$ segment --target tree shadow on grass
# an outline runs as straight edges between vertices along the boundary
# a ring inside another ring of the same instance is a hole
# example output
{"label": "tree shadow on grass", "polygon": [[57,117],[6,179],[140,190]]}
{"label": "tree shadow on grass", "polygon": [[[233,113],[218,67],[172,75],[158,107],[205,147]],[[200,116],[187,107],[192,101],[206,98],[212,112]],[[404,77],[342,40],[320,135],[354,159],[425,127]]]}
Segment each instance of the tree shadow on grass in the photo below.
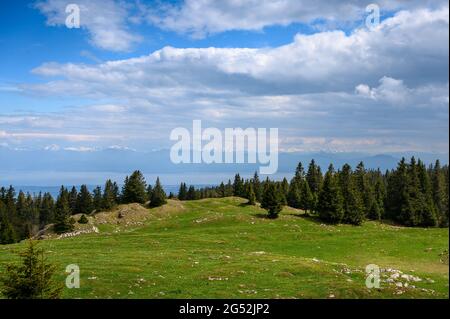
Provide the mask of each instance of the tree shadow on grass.
{"label": "tree shadow on grass", "polygon": [[320,218],[318,216],[314,215],[306,214],[308,213],[299,214],[289,213],[291,214],[287,214],[287,215],[296,217],[305,219],[312,222],[316,224],[326,224],[324,221],[320,220]]}
{"label": "tree shadow on grass", "polygon": [[256,213],[254,214],[250,214],[253,216],[257,218],[267,219],[271,219],[268,217],[268,214],[260,213]]}
{"label": "tree shadow on grass", "polygon": [[251,205],[247,202],[243,202],[245,203],[240,203],[239,202],[238,207],[243,207],[254,206],[256,205]]}

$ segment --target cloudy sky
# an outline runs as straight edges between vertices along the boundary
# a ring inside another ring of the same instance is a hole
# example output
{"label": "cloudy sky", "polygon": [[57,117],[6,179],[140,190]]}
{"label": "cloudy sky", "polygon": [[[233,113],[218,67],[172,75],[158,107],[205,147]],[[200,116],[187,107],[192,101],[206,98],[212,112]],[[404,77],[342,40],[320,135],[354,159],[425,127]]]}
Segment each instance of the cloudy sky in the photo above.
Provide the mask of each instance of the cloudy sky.
{"label": "cloudy sky", "polygon": [[[2,0],[0,6],[0,147],[17,150],[38,149],[50,151],[67,150],[85,152],[114,147],[145,151],[171,148],[170,131],[177,127],[190,128],[194,119],[201,119],[204,127],[233,127],[278,128],[281,151],[351,151],[375,153],[413,151],[446,153],[449,145],[449,24],[448,1],[377,1],[381,15],[379,24],[368,29],[366,6],[374,1],[260,0],[198,0],[170,1],[58,0],[24,1]],[[67,29],[65,8],[70,2],[80,6],[81,28]]]}

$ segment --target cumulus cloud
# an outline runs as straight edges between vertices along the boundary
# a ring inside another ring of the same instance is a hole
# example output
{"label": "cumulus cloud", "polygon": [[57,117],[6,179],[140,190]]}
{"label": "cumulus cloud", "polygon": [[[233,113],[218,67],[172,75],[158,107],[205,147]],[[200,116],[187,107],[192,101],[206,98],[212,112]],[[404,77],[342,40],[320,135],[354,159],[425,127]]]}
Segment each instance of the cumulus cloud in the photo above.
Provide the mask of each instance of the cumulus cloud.
{"label": "cumulus cloud", "polygon": [[362,83],[373,85],[384,76],[401,79],[410,85],[448,81],[448,41],[449,17],[447,8],[436,10],[421,9],[413,12],[403,11],[384,21],[373,32],[361,27],[348,36],[342,31],[323,32],[310,35],[297,34],[292,43],[278,47],[257,49],[239,48],[192,48],[182,49],[166,47],[147,56],[92,65],[47,63],[33,70],[35,74],[52,77],[61,76],[66,80],[56,80],[41,84],[26,86],[26,89],[49,94],[67,93],[92,97],[116,95],[137,96],[149,100],[158,99],[162,89],[169,89],[172,95],[183,94],[188,90],[190,94],[224,94],[224,92],[237,91],[255,95],[268,94],[294,94],[325,91],[353,90],[356,85]]}
{"label": "cumulus cloud", "polygon": [[[88,31],[91,43],[99,48],[114,51],[129,51],[134,44],[141,41],[141,37],[129,31],[128,25],[129,7],[122,2],[118,2],[113,0],[77,0],[75,3],[80,7],[80,26]],[[67,5],[75,2],[66,0],[44,0],[36,3],[35,7],[47,17],[47,24],[51,26],[64,26],[68,14],[65,11]]]}
{"label": "cumulus cloud", "polygon": [[[325,21],[333,25],[362,19],[365,12],[366,7],[370,2],[362,0],[348,1],[335,0],[329,1],[305,0],[276,0],[219,1],[211,0],[186,0],[180,3],[170,4],[163,4],[156,7],[153,4],[149,6],[140,6],[146,18],[152,23],[161,28],[192,35],[193,37],[200,38],[212,34],[232,30],[260,30],[267,26],[278,25],[285,26],[294,23],[312,23]],[[444,0],[436,1],[407,1],[383,1],[376,1],[382,11],[386,12],[407,7],[411,8],[432,5],[439,6],[447,4]]]}
{"label": "cumulus cloud", "polygon": [[341,31],[325,31],[310,35],[298,34],[290,44],[277,47],[256,49],[242,48],[179,48],[167,47],[144,56],[89,65],[70,63],[46,63],[33,70],[34,74],[50,78],[37,84],[21,84],[20,89],[33,94],[82,98],[103,101],[56,114],[23,115],[22,120],[7,116],[0,118],[3,123],[0,139],[10,144],[12,139],[25,137],[11,134],[20,124],[25,133],[37,132],[40,127],[32,127],[32,123],[61,123],[60,127],[49,127],[55,139],[65,134],[97,136],[97,142],[104,146],[120,144],[137,149],[148,147],[170,147],[169,134],[174,127],[189,127],[194,119],[203,119],[206,127],[280,127],[281,147],[285,150],[306,149],[319,149],[347,150],[353,147],[363,151],[410,150],[442,150],[444,146],[448,147],[448,137],[439,132],[448,131],[448,39],[449,21],[448,8],[402,11],[385,20],[372,31],[362,27],[348,34]]}

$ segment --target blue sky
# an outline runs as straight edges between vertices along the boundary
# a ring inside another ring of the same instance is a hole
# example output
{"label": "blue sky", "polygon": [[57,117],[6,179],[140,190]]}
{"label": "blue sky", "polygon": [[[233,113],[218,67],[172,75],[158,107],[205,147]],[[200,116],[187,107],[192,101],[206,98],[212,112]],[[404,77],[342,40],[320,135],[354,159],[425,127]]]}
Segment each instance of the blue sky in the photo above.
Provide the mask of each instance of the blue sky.
{"label": "blue sky", "polygon": [[[319,151],[380,153],[410,151],[448,153],[448,1],[378,1],[382,16],[380,25],[371,30],[365,25],[367,1],[264,0],[234,1],[191,0],[171,2],[164,1],[64,0],[21,1],[5,0],[0,5],[0,147],[20,151],[24,150],[96,152],[112,146],[143,151],[169,148],[173,142],[169,140],[170,131],[176,127],[190,128],[194,119],[202,119],[205,126],[224,127],[279,127],[280,151]],[[75,2],[81,9],[81,29],[70,29],[65,26],[65,6]]]}

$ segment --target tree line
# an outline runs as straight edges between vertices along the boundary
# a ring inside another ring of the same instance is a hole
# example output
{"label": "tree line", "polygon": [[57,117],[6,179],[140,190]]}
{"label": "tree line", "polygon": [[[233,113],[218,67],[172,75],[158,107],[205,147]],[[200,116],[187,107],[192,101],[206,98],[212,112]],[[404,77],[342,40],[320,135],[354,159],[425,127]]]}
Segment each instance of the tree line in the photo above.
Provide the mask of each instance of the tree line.
{"label": "tree line", "polygon": [[[57,233],[63,233],[72,231],[76,222],[87,223],[86,215],[101,211],[108,211],[120,204],[137,203],[146,204],[150,207],[157,207],[166,203],[166,195],[158,177],[154,186],[147,185],[143,175],[139,170],[126,177],[121,190],[115,181],[107,180],[103,188],[97,186],[91,193],[86,185],[81,185],[80,190],[73,186],[70,190],[62,185],[55,201],[50,193],[39,193],[36,197],[21,191],[16,195],[15,189],[11,186],[7,189],[3,187],[0,190],[0,244],[13,243],[33,236],[40,230],[44,229],[46,225],[53,224],[53,230]],[[72,216],[78,214],[82,214],[77,222]]]}
{"label": "tree line", "polygon": [[[397,223],[408,226],[437,227],[448,227],[449,179],[448,165],[442,166],[438,160],[427,168],[423,162],[412,157],[408,164],[404,158],[398,164],[397,168],[383,173],[379,170],[366,170],[362,161],[354,170],[347,163],[337,170],[331,164],[324,175],[320,166],[313,160],[309,163],[307,170],[299,162],[292,180],[273,181],[268,178],[262,181],[256,172],[251,179],[244,179],[237,173],[233,180],[216,186],[197,188],[182,182],[177,195],[170,193],[168,197],[180,200],[192,200],[234,196],[246,198],[251,206],[260,203],[261,207],[267,210],[269,218],[276,218],[284,206],[288,206],[300,209],[328,223],[344,223],[360,225],[366,220],[391,220]],[[56,200],[48,193],[33,196],[20,191],[17,196],[13,187],[0,189],[0,244],[13,243],[32,236],[51,223],[55,232],[60,233],[72,231],[76,222],[83,223],[87,222],[86,215],[101,211],[110,210],[119,204],[138,203],[154,207],[160,206],[166,203],[166,195],[158,177],[153,186],[147,184],[141,171],[136,171],[126,177],[121,190],[115,181],[107,180],[103,188],[97,186],[91,193],[86,185],[82,185],[78,191],[75,186],[69,190],[62,185]],[[82,214],[78,221],[73,219],[74,214]]]}
{"label": "tree line", "polygon": [[186,183],[181,183],[177,199],[184,200],[194,200],[203,198],[236,196],[249,199],[249,204],[261,203],[261,207],[267,209],[269,218],[276,218],[284,205],[304,210],[308,214],[315,215],[323,221],[329,223],[346,223],[360,226],[366,220],[390,220],[406,226],[437,227],[448,227],[449,223],[449,177],[448,164],[442,167],[438,159],[434,164],[426,167],[423,162],[412,157],[408,164],[404,158],[399,163],[396,169],[388,170],[384,173],[379,170],[367,170],[361,161],[354,170],[347,163],[337,171],[331,163],[324,175],[314,160],[310,162],[306,172],[301,162],[297,166],[294,177],[289,181],[285,178],[281,181],[272,181],[267,178],[262,182],[256,172],[251,179],[243,179],[237,173],[232,183],[230,179],[227,184],[222,183],[218,186],[196,189],[191,185],[188,189]]}

